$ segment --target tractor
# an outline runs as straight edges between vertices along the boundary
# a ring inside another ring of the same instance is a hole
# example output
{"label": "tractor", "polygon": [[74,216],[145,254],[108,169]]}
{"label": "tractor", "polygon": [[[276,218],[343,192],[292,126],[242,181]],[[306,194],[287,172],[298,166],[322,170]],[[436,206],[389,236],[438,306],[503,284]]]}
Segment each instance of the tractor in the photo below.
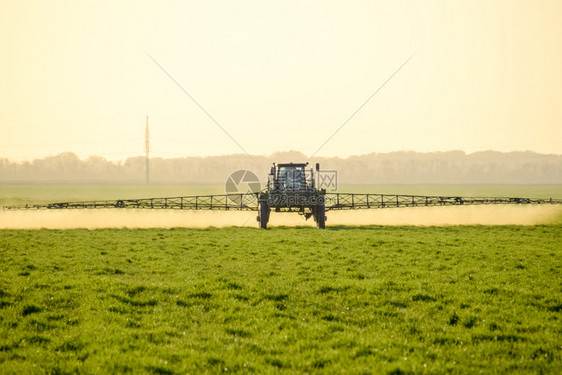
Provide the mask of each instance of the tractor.
{"label": "tractor", "polygon": [[[267,225],[269,220],[271,210],[278,212],[297,212],[302,215],[307,219],[313,217],[318,229],[325,229],[326,215],[325,196],[326,192],[325,189],[317,189],[315,182],[315,171],[311,168],[307,170],[308,163],[274,163],[269,174],[266,189],[258,194],[258,214],[257,219],[260,228],[267,229]],[[320,166],[316,163],[316,171],[318,174]]]}
{"label": "tractor", "polygon": [[239,179],[249,183],[250,191],[221,194],[212,194],[155,198],[60,202],[19,206],[4,206],[2,210],[59,209],[166,209],[189,210],[219,210],[223,211],[236,210],[257,212],[257,218],[260,228],[266,229],[271,211],[280,212],[296,212],[308,219],[312,216],[318,229],[325,229],[326,211],[343,210],[373,209],[408,207],[422,207],[501,204],[519,205],[524,204],[562,204],[562,199],[542,198],[500,197],[468,197],[449,195],[433,196],[393,194],[328,192],[320,187],[321,182],[333,187],[333,181],[328,178],[333,171],[320,171],[319,164],[314,169],[307,169],[308,163],[274,163],[269,174],[266,187],[260,191],[261,185],[253,179],[255,175],[248,181],[244,180],[247,176],[245,169],[232,183],[238,188]]}

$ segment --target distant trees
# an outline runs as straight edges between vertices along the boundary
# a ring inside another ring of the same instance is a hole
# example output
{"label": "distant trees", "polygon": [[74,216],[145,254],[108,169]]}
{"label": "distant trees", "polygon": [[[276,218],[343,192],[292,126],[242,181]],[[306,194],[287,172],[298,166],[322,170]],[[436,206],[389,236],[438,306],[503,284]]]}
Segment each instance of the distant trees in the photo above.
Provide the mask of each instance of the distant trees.
{"label": "distant trees", "polygon": [[[489,151],[467,154],[461,151],[422,153],[403,151],[387,153],[374,153],[344,158],[317,158],[310,163],[320,161],[322,169],[337,170],[339,183],[402,184],[437,184],[450,183],[469,184],[473,183],[510,184],[562,184],[562,155],[546,155],[528,151],[504,153]],[[98,156],[92,156],[82,160],[74,153],[66,152],[58,155],[22,162],[0,159],[0,183],[29,183],[40,182],[63,183],[143,183],[145,179],[145,159],[141,156],[129,158],[122,162],[113,162]],[[224,183],[229,174],[239,169],[249,169],[265,180],[270,166],[273,162],[307,161],[307,156],[297,151],[277,152],[267,156],[249,156],[240,154],[205,157],[187,157],[170,159],[152,158],[150,162],[151,181],[155,183],[218,184]]]}

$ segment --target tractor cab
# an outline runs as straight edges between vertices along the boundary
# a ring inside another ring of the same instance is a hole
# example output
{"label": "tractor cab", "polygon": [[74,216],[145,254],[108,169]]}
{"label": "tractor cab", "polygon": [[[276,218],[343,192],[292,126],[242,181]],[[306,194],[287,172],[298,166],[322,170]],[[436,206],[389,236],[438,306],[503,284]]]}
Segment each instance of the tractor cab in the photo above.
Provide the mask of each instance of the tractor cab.
{"label": "tractor cab", "polygon": [[279,164],[275,163],[271,169],[268,182],[268,189],[275,191],[299,191],[314,190],[314,178],[312,170],[306,170],[307,163],[287,163]]}

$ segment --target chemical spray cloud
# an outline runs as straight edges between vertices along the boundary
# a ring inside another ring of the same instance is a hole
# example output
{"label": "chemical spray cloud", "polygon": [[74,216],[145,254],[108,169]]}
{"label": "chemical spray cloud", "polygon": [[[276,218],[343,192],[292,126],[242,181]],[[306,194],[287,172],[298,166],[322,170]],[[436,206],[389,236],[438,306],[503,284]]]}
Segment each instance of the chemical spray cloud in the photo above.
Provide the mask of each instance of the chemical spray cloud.
{"label": "chemical spray cloud", "polygon": [[[196,228],[242,226],[256,226],[253,222],[248,221],[248,212],[238,211],[153,210],[133,209],[122,210],[109,209],[98,209],[94,210],[48,210],[26,211],[0,211],[0,229],[39,229],[43,228],[56,229],[86,228],[90,229],[105,228],[164,228],[185,227]],[[521,206],[517,205],[499,205],[497,206],[472,206],[428,207],[330,212],[330,226],[335,228],[339,225],[355,226],[362,225],[403,225],[426,226],[469,225],[521,225],[558,224],[562,223],[562,208],[552,205]],[[304,220],[296,215],[280,214],[271,216],[270,226],[314,226],[314,222]]]}

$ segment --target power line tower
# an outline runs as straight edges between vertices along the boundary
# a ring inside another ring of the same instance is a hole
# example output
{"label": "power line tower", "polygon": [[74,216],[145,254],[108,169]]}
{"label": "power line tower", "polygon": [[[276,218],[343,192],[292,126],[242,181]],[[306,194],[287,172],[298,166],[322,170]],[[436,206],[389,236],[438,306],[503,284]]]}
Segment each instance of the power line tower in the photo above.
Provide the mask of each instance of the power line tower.
{"label": "power line tower", "polygon": [[150,146],[149,137],[149,133],[148,114],[146,117],[145,143],[146,161],[145,167],[146,175],[146,184],[150,184],[149,169],[149,156]]}

